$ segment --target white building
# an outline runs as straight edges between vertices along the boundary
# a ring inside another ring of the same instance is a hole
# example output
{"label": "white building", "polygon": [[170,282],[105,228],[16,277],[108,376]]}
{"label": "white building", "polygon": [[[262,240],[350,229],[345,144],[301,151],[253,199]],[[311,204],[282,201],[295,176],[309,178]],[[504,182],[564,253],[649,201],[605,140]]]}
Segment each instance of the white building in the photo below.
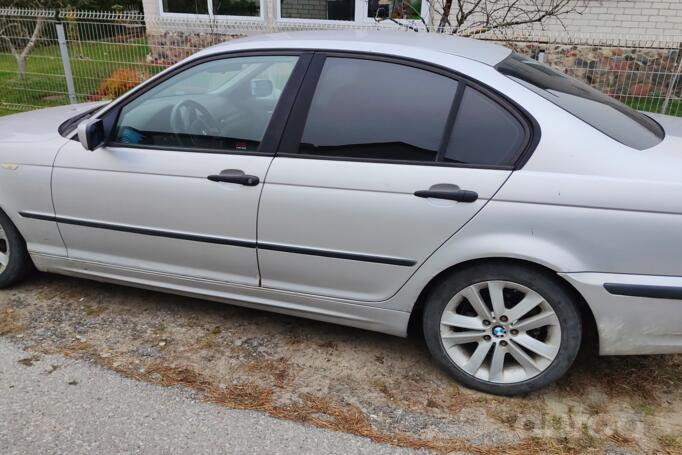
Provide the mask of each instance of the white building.
{"label": "white building", "polygon": [[[406,18],[416,22],[420,16],[432,26],[439,18],[430,5],[440,4],[445,0],[409,0],[409,5],[400,0],[143,0],[144,11],[146,15],[165,17],[207,17],[212,15],[218,18],[253,20],[267,24],[289,25],[302,24],[314,25],[323,24],[372,24],[377,15],[387,14],[392,17]],[[551,19],[544,24],[545,30],[560,31],[566,30],[571,33],[596,33],[621,36],[657,36],[678,37],[682,35],[682,0],[587,0],[588,6],[580,13],[572,13],[561,17],[562,25],[557,19]]]}

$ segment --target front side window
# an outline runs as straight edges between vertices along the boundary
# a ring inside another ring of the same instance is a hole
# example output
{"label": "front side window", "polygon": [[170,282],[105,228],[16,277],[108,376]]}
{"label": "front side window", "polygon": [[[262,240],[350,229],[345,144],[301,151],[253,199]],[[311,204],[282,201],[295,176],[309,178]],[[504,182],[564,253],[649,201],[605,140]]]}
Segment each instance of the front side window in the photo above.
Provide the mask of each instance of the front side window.
{"label": "front side window", "polygon": [[312,100],[300,145],[300,153],[308,155],[349,158],[428,162],[434,162],[437,157],[457,88],[457,81],[428,71],[404,65],[371,60],[329,57],[325,62]]}
{"label": "front side window", "polygon": [[230,151],[257,151],[278,101],[298,59],[294,56],[252,56],[209,61],[190,68],[157,85],[122,108],[116,124],[114,137],[116,143],[165,148],[211,149]]}
{"label": "front side window", "polygon": [[642,150],[658,144],[665,137],[662,128],[648,116],[634,110],[588,85],[540,63],[517,54],[513,54],[497,65],[498,71],[516,81],[612,138],[630,147]]}

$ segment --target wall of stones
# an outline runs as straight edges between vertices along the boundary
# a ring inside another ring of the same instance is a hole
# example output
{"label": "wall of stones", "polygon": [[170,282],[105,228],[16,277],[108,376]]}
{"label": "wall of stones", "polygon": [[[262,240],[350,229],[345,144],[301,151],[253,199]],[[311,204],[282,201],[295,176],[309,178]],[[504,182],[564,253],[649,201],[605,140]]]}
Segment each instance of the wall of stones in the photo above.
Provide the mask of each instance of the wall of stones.
{"label": "wall of stones", "polygon": [[148,34],[147,39],[150,51],[147,57],[147,63],[162,66],[170,66],[190,56],[200,50],[207,47],[244,36],[240,34],[229,35],[225,34],[218,35],[209,33],[176,31],[167,31],[162,33]]}
{"label": "wall of stones", "polygon": [[[519,43],[506,44],[517,52],[536,58],[542,52],[545,63],[563,72],[586,82],[603,92],[622,100],[636,101],[646,99],[655,106],[659,106],[670,92],[674,100],[682,98],[682,80],[675,78],[680,65],[680,48],[633,48],[613,46],[586,46],[562,44]],[[671,92],[669,90],[674,80],[675,84]]]}

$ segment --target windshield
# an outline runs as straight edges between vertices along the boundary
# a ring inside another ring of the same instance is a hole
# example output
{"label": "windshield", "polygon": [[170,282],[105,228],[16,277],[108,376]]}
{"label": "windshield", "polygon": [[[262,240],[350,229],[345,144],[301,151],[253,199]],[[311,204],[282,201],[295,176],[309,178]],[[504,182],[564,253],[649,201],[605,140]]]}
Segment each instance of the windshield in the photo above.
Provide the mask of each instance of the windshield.
{"label": "windshield", "polygon": [[664,132],[658,123],[646,115],[636,111],[590,86],[536,61],[517,54],[512,54],[495,67],[503,74],[518,82],[612,138],[630,147],[642,150],[660,143],[664,136]]}

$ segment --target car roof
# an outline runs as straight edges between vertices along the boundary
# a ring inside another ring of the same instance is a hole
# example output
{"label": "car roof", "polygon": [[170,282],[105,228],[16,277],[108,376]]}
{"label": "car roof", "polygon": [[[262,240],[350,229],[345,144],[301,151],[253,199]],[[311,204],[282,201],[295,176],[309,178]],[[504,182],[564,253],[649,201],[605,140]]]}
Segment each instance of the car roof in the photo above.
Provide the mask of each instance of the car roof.
{"label": "car roof", "polygon": [[253,35],[219,44],[199,53],[203,55],[233,50],[276,48],[357,51],[386,53],[415,58],[419,58],[419,52],[426,50],[451,54],[494,66],[512,53],[508,48],[480,40],[459,37],[434,33],[407,31],[398,29],[394,31],[351,30],[301,31]]}

